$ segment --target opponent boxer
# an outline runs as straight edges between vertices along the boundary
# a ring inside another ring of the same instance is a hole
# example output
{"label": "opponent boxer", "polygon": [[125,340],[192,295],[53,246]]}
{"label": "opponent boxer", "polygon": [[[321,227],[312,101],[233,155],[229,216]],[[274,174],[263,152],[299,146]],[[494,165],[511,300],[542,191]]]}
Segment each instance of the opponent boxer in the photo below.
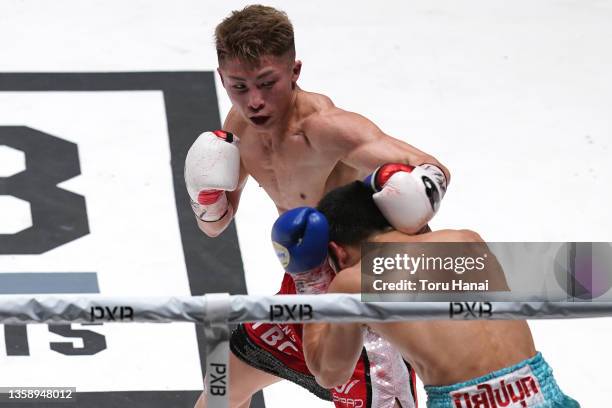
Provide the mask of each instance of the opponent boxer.
{"label": "opponent boxer", "polygon": [[[218,236],[231,221],[236,212],[242,190],[250,174],[272,199],[280,213],[299,206],[315,205],[326,191],[366,175],[382,164],[391,162],[409,165],[414,172],[399,191],[394,186],[397,180],[385,180],[389,187],[377,193],[382,202],[386,198],[390,212],[402,208],[401,214],[413,214],[407,209],[419,207],[418,217],[431,218],[438,208],[449,180],[448,171],[432,156],[387,135],[363,116],[335,107],[327,96],[304,91],[297,84],[303,63],[296,59],[292,24],[284,13],[269,7],[251,6],[233,13],[216,28],[216,45],[219,64],[218,73],[232,103],[232,107],[224,123],[224,132],[206,132],[199,137],[187,156],[185,171],[187,187],[199,227],[210,237]],[[299,349],[294,343],[298,340],[295,334],[283,334],[294,346],[278,349],[286,341],[274,341],[290,325],[243,325],[233,334],[230,360],[231,406],[247,406],[253,393],[279,380],[279,375],[302,384],[316,384],[307,371],[299,352],[293,357],[288,350]],[[307,387],[328,399],[346,399],[346,394]],[[291,278],[285,275],[280,293],[295,293],[295,286]],[[410,233],[416,233],[412,225],[398,217],[398,228]],[[425,175],[433,184],[425,189],[413,181]],[[285,357],[284,363],[279,363],[278,353]],[[379,177],[385,179],[388,173],[382,172]],[[201,397],[198,406],[205,406]]]}
{"label": "opponent boxer", "polygon": [[[427,406],[433,408],[525,407],[569,408],[580,407],[577,402],[563,394],[557,385],[550,368],[535,348],[529,327],[525,321],[481,321],[412,321],[388,323],[367,323],[366,327],[370,328],[391,342],[414,368],[424,383],[428,398]],[[309,208],[295,209],[308,214],[300,233],[293,237],[312,256],[311,263],[323,262],[327,249],[340,271],[329,286],[328,293],[357,293],[361,291],[361,243],[366,241],[387,242],[483,242],[479,235],[470,231],[429,232],[418,236],[412,236],[393,230],[373,199],[369,187],[358,181],[328,193],[321,201],[316,210]],[[345,383],[352,374],[352,368],[359,359],[364,340],[363,331],[364,325],[359,323],[313,323],[303,325],[303,346],[307,365],[319,383],[327,387]],[[276,223],[283,224],[293,218],[288,212],[282,215]],[[299,280],[309,279],[298,271],[288,270]]]}

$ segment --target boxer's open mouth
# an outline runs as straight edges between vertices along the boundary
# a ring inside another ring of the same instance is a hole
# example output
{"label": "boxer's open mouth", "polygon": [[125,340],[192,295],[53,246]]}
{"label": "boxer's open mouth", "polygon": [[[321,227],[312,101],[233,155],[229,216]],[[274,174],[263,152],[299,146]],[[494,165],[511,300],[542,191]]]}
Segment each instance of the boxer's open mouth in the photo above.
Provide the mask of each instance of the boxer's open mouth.
{"label": "boxer's open mouth", "polygon": [[270,116],[252,116],[254,117],[250,117],[250,120],[256,125],[263,125],[269,120]]}

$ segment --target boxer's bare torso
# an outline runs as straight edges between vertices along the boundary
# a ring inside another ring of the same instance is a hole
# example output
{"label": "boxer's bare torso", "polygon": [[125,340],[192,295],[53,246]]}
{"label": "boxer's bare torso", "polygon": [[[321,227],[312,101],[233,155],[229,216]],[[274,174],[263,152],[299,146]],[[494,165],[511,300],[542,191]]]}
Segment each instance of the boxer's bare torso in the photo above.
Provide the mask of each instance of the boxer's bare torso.
{"label": "boxer's bare torso", "polygon": [[232,107],[222,127],[240,137],[241,167],[238,188],[228,193],[229,209],[226,216],[217,222],[197,222],[201,229],[210,236],[216,236],[227,227],[238,207],[242,190],[249,173],[272,199],[280,213],[299,206],[314,206],[326,192],[334,188],[365,176],[384,163],[407,163],[415,166],[425,163],[434,164],[444,171],[448,181],[450,177],[446,168],[433,157],[406,143],[386,134],[368,119],[358,114],[337,108],[327,96],[301,90],[296,82],[301,68],[301,62],[289,60],[285,57],[262,56],[256,66],[237,59],[226,61],[219,69],[220,78],[232,103]]}
{"label": "boxer's bare torso", "polygon": [[[530,330],[526,322],[517,320],[480,321],[465,321],[437,320],[386,323],[382,324],[368,323],[370,327],[396,347],[413,367],[425,385],[447,385],[465,381],[518,363],[534,356],[536,352]],[[332,282],[328,291],[340,293],[357,293],[361,291],[361,263],[356,264],[341,271]],[[415,236],[409,236],[395,231],[381,234],[371,239],[378,242],[440,242],[439,237],[443,237],[444,231],[437,231]]]}
{"label": "boxer's bare torso", "polygon": [[241,164],[244,168],[266,192],[277,206],[279,213],[298,206],[315,206],[321,197],[329,190],[366,175],[369,169],[360,170],[342,161],[347,158],[352,145],[341,132],[336,132],[337,127],[329,124],[335,121],[351,120],[350,116],[355,115],[335,107],[329,98],[319,94],[297,90],[296,94],[295,107],[285,129],[265,130],[255,129],[242,116],[230,111],[225,128],[240,136],[240,148]]}
{"label": "boxer's bare torso", "polygon": [[518,363],[526,359],[534,357],[536,353],[530,331],[525,321],[457,321],[444,320],[425,322],[409,322],[382,324],[371,324],[371,328],[396,347],[413,367],[425,385],[445,385],[463,382]]}

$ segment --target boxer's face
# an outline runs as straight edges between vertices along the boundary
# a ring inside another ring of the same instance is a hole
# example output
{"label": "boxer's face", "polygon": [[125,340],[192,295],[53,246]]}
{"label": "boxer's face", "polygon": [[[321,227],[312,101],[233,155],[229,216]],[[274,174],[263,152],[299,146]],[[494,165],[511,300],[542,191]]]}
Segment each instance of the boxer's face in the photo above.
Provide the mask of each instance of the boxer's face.
{"label": "boxer's face", "polygon": [[254,67],[237,59],[230,59],[224,62],[218,69],[221,80],[233,105],[252,126],[263,129],[269,128],[276,124],[282,123],[286,119],[294,97],[294,92],[301,68],[301,62],[287,56],[264,56],[260,58],[258,66]]}

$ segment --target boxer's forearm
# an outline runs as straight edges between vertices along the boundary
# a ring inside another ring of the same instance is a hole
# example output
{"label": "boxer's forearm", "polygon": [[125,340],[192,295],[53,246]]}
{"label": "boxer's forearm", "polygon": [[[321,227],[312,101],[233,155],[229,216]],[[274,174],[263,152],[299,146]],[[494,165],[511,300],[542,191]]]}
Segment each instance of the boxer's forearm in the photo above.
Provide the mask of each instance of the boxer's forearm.
{"label": "boxer's forearm", "polygon": [[327,124],[326,128],[333,129],[334,138],[325,140],[334,140],[344,153],[341,160],[350,166],[360,170],[366,174],[372,171],[379,166],[386,163],[402,163],[417,166],[425,164],[433,164],[445,174],[447,186],[450,182],[450,172],[440,161],[433,156],[403,141],[388,135],[367,118],[351,112],[342,112],[335,116],[333,121]]}
{"label": "boxer's forearm", "polygon": [[319,384],[326,388],[332,388],[347,383],[354,371],[355,366],[361,354],[363,346],[363,338],[362,325],[358,323],[341,323],[337,324],[321,323],[304,324],[303,335],[304,356],[308,367]]}
{"label": "boxer's forearm", "polygon": [[[401,163],[408,164],[412,166],[418,166],[426,164],[430,164],[439,168],[445,176],[447,186],[450,182],[450,173],[447,167],[442,164],[438,159],[431,155],[423,152],[411,145],[387,135],[382,134],[376,141],[367,144],[360,159],[365,163],[376,161],[380,165],[386,163]],[[384,149],[394,149],[389,152]]]}
{"label": "boxer's forearm", "polygon": [[446,167],[435,158],[436,157],[430,156],[426,156],[424,157],[420,157],[415,159],[414,163],[417,165],[428,164],[432,164],[438,167],[444,174],[446,179],[447,185],[450,183],[450,172],[447,167]]}

